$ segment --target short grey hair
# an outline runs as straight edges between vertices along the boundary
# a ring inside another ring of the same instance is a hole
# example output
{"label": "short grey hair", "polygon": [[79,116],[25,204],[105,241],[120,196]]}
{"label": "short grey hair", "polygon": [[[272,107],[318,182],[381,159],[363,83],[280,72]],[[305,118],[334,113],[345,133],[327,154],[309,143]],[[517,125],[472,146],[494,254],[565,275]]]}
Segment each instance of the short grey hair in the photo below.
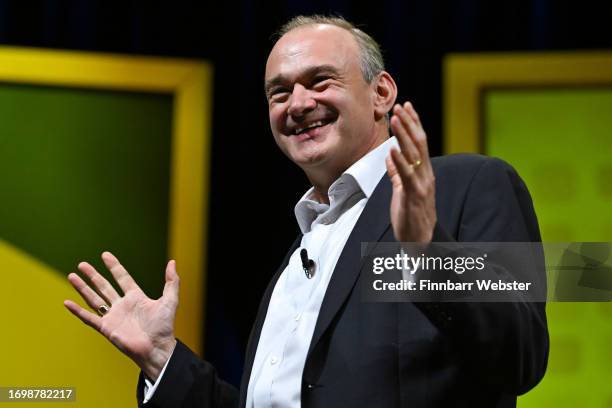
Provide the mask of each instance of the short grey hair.
{"label": "short grey hair", "polygon": [[282,26],[277,32],[278,38],[297,28],[305,26],[323,24],[336,26],[350,32],[355,39],[360,49],[361,57],[361,68],[364,79],[367,83],[371,83],[373,79],[385,69],[384,62],[379,44],[369,35],[341,16],[329,16],[316,14],[307,16],[301,15],[294,17]]}

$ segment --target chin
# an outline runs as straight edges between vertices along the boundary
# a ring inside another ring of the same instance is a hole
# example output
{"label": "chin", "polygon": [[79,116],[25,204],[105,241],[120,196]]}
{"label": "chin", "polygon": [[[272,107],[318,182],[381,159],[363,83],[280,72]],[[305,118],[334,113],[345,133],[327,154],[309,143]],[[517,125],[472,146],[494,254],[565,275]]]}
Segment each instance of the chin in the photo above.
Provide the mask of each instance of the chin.
{"label": "chin", "polygon": [[309,168],[316,167],[326,162],[326,155],[322,154],[315,154],[305,155],[301,154],[296,156],[291,160],[295,163],[300,167],[304,169]]}
{"label": "chin", "polygon": [[293,147],[295,151],[290,156],[297,165],[301,167],[313,167],[324,163],[334,156],[333,151],[335,150],[326,143],[320,143],[323,141],[313,139],[299,143],[299,145]]}

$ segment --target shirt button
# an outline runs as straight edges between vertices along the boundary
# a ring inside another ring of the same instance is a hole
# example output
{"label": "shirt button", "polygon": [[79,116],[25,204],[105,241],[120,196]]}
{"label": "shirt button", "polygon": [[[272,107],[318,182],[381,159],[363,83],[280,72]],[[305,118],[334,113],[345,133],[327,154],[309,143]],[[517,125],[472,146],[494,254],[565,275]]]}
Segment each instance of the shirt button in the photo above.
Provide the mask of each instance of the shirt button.
{"label": "shirt button", "polygon": [[270,360],[271,365],[272,365],[276,364],[278,360],[277,357],[273,356],[272,356]]}
{"label": "shirt button", "polygon": [[296,313],[294,317],[295,321],[299,321],[301,317],[301,314],[300,313]]}

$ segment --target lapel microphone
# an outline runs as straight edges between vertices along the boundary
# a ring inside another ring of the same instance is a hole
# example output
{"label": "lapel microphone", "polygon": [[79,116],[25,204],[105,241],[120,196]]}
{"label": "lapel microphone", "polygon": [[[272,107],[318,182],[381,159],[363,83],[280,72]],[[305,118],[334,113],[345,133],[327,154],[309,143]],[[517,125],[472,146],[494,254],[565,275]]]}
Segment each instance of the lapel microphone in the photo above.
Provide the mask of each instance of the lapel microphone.
{"label": "lapel microphone", "polygon": [[302,248],[300,252],[300,255],[303,269],[305,274],[308,279],[310,279],[314,276],[315,262],[311,259],[308,258],[308,254],[306,249]]}

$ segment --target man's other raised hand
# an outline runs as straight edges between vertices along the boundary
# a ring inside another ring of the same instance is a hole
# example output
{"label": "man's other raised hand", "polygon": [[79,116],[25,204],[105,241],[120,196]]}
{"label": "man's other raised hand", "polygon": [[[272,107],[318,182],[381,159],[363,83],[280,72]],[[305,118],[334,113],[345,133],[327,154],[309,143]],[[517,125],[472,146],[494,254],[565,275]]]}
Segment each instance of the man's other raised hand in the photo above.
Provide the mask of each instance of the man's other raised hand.
{"label": "man's other raised hand", "polygon": [[179,280],[174,260],[168,261],[165,273],[165,284],[162,296],[156,300],[148,298],[115,256],[109,252],[103,252],[102,260],[123,293],[119,294],[112,285],[87,262],[79,262],[78,269],[87,279],[88,283],[76,273],[69,273],[68,279],[90,308],[97,311],[99,315],[83,308],[71,300],[64,300],[65,307],[83,322],[98,331],[139,366],[148,378],[155,381],[174,349],[176,342],[174,335],[174,323],[179,295]]}

